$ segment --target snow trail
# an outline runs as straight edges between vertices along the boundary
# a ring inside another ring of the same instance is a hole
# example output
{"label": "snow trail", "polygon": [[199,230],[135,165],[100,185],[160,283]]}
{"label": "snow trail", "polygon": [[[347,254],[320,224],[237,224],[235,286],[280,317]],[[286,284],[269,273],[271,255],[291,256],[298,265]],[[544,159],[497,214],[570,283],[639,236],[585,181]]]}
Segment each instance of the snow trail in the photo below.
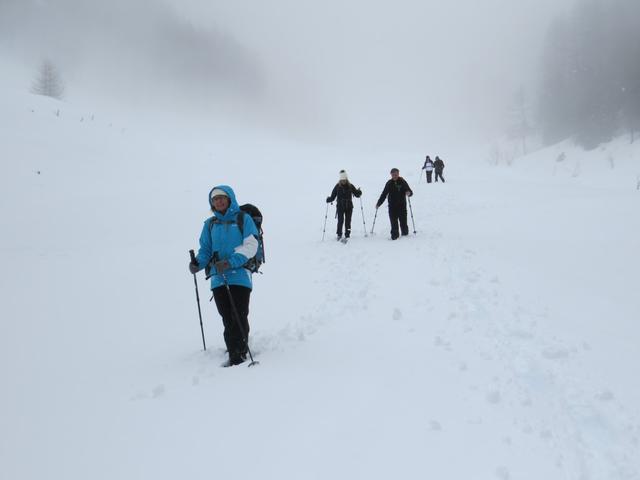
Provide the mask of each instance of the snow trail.
{"label": "snow trail", "polygon": [[[248,477],[361,478],[420,477],[497,479],[639,479],[640,389],[634,379],[639,301],[634,292],[639,228],[637,191],[609,183],[602,187],[557,175],[547,182],[523,169],[489,169],[472,158],[445,158],[447,184],[417,184],[422,153],[368,156],[237,134],[218,144],[196,129],[157,130],[141,122],[123,122],[115,132],[107,121],[78,123],[79,112],[68,106],[56,117],[46,99],[7,100],[12,119],[0,116],[14,162],[3,162],[1,214],[8,226],[0,244],[4,270],[0,355],[6,395],[0,401],[0,476],[8,478],[126,478],[176,478],[203,474],[236,475],[239,463]],[[251,303],[252,349],[261,363],[257,368],[219,368],[224,356],[220,322],[199,278],[208,351],[202,352],[192,278],[185,267],[207,213],[208,187],[225,179],[235,187],[239,201],[257,204],[265,215],[266,263],[256,281]],[[375,202],[392,166],[398,166],[415,192],[412,203],[418,234],[390,242],[386,205],[379,210],[375,235],[364,239],[358,203],[353,214],[353,237],[345,246],[332,239],[335,222],[330,208],[326,242],[321,242],[326,197],[342,167],[364,192],[363,203],[369,229]],[[17,100],[34,106],[34,114]]]}

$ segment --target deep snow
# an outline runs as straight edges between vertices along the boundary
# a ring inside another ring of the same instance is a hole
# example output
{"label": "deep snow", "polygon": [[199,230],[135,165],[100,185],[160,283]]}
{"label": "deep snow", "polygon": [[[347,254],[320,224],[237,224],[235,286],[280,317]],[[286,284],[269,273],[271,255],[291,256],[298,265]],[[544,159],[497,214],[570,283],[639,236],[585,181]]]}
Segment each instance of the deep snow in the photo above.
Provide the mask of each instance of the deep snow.
{"label": "deep snow", "polygon": [[[2,260],[0,316],[0,479],[251,478],[640,479],[640,386],[638,382],[640,199],[634,176],[640,172],[640,147],[621,139],[598,151],[585,154],[569,144],[546,149],[507,167],[492,167],[477,154],[459,148],[427,153],[444,157],[446,185],[418,182],[423,152],[355,152],[288,142],[249,131],[241,132],[193,120],[160,122],[138,113],[105,114],[90,108],[6,90],[0,93]],[[194,248],[208,209],[206,194],[216,182],[233,185],[240,201],[258,204],[265,215],[267,265],[256,279],[251,306],[252,348],[261,366],[220,369],[224,356],[220,323],[201,277],[199,283],[209,350],[202,353],[193,281],[187,270],[189,248]],[[352,239],[346,246],[332,240],[335,223],[330,209],[326,241],[321,242],[326,198],[343,167],[362,190],[367,231],[371,229],[375,203],[392,166],[397,166],[415,191],[412,203],[418,235],[389,242],[386,206],[379,210],[375,235],[365,238],[359,201],[354,212]],[[555,162],[561,148],[568,163]]]}

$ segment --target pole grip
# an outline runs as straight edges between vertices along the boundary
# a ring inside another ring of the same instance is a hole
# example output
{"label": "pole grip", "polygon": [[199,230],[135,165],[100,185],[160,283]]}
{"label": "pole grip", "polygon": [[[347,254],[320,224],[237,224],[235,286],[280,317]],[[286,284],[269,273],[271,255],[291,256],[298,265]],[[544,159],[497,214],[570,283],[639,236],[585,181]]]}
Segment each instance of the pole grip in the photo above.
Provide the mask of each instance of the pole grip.
{"label": "pole grip", "polygon": [[191,262],[195,264],[196,262],[195,254],[193,249],[189,250],[189,251]]}

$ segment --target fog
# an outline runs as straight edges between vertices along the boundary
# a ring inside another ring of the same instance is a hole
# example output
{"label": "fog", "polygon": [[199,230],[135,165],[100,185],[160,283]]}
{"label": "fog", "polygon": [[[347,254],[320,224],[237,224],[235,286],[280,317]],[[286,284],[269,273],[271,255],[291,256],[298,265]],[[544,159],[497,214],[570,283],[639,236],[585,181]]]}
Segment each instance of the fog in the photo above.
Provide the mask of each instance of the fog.
{"label": "fog", "polygon": [[484,139],[500,131],[510,95],[521,86],[535,91],[544,37],[554,18],[572,6],[574,0],[460,0],[451,2],[398,0],[393,2],[280,0],[266,2],[239,0],[120,0],[107,2],[75,0],[0,0],[0,53],[33,72],[44,57],[56,63],[65,80],[67,101],[82,92],[103,99],[116,99],[136,108],[156,107],[171,110],[189,108],[276,130],[288,135],[321,141],[361,143],[374,146],[396,145],[415,146],[457,139]]}

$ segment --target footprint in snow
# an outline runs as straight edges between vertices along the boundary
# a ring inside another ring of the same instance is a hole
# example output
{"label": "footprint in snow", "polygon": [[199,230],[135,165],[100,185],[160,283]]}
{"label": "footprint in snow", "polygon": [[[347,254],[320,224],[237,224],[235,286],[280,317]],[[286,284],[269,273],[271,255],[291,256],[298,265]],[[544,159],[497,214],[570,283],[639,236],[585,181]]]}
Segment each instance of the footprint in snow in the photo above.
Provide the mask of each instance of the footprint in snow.
{"label": "footprint in snow", "polygon": [[161,384],[161,385],[156,386],[152,391],[152,397],[154,398],[158,398],[164,395],[166,391],[165,386]]}
{"label": "footprint in snow", "polygon": [[490,392],[489,392],[486,397],[487,401],[492,404],[496,404],[500,403],[501,399],[501,395],[499,391],[495,390]]}
{"label": "footprint in snow", "polygon": [[498,467],[497,466],[495,473],[496,477],[500,479],[501,480],[509,480],[511,477],[510,472],[506,467],[502,466]]}
{"label": "footprint in snow", "polygon": [[612,392],[608,390],[605,390],[601,392],[595,397],[599,400],[603,402],[608,402],[613,400],[614,396]]}
{"label": "footprint in snow", "polygon": [[440,431],[442,430],[442,426],[441,425],[438,421],[434,420],[431,420],[429,423],[430,430],[433,431]]}
{"label": "footprint in snow", "polygon": [[523,330],[513,330],[508,333],[510,337],[522,340],[530,340],[534,338],[534,335],[530,332]]}
{"label": "footprint in snow", "polygon": [[539,434],[540,438],[546,441],[548,441],[552,439],[553,438],[553,434],[551,430],[547,429],[540,431]]}
{"label": "footprint in snow", "polygon": [[554,348],[550,347],[542,351],[542,356],[549,360],[558,360],[565,359],[569,357],[569,351],[564,348]]}

